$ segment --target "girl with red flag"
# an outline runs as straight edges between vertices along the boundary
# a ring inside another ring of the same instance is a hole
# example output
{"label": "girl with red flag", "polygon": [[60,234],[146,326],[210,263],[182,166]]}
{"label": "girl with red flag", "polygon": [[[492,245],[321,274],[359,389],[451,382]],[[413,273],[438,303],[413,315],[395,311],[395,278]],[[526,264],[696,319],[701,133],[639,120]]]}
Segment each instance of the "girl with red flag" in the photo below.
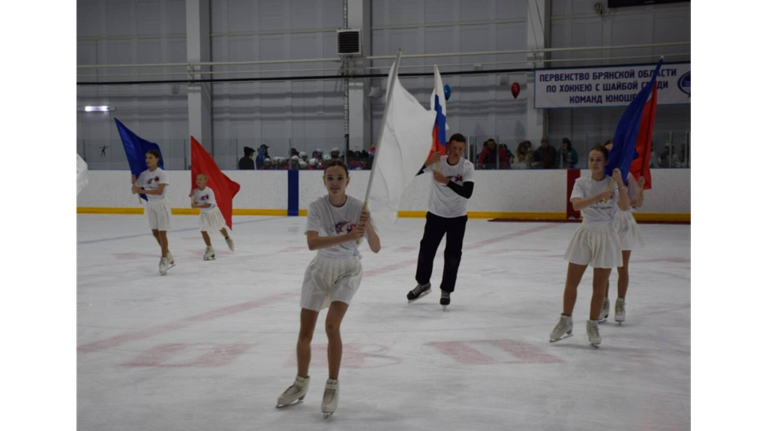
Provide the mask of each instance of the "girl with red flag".
{"label": "girl with red flag", "polygon": [[208,232],[220,231],[224,238],[230,250],[234,252],[234,241],[229,236],[226,227],[226,222],[216,203],[216,198],[215,193],[211,188],[207,187],[208,177],[206,173],[201,173],[196,176],[196,183],[197,187],[189,194],[192,199],[192,208],[197,208],[201,209],[199,222],[202,236],[206,245],[204,260],[211,260],[215,259],[215,252],[212,246]]}

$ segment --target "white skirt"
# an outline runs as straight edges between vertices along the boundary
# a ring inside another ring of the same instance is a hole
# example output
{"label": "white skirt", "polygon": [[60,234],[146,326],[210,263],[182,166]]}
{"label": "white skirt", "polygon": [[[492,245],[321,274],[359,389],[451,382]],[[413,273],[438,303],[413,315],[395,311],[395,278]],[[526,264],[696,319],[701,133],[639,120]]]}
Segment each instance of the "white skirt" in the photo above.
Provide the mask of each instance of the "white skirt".
{"label": "white skirt", "polygon": [[340,301],[349,305],[360,285],[363,273],[362,266],[358,258],[353,256],[342,260],[325,258],[320,256],[316,256],[306,270],[302,288],[300,306],[310,310],[319,311],[330,306],[332,301]]}
{"label": "white skirt", "polygon": [[226,227],[226,222],[218,206],[217,206],[207,211],[201,211],[199,221],[201,231],[208,232],[219,231]]}
{"label": "white skirt", "polygon": [[576,231],[567,249],[564,257],[571,263],[582,265],[588,265],[594,268],[612,268],[624,266],[621,251],[621,246],[618,234],[614,226],[613,222],[597,223],[585,223],[583,222]]}
{"label": "white skirt", "polygon": [[171,208],[166,198],[154,201],[147,201],[144,212],[147,217],[151,230],[167,231],[170,228]]}
{"label": "white skirt", "polygon": [[640,230],[636,221],[631,211],[623,211],[619,210],[616,215],[614,225],[619,236],[622,251],[630,251],[644,247],[644,243],[640,234]]}

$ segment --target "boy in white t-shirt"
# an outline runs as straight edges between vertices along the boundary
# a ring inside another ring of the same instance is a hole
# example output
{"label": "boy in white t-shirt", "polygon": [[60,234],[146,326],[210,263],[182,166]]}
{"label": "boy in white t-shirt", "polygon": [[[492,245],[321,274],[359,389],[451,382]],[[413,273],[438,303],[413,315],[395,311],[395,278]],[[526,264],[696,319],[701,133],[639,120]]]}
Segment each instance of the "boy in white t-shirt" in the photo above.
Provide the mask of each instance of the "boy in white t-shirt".
{"label": "boy in white t-shirt", "polygon": [[442,293],[440,303],[445,310],[450,303],[450,295],[455,289],[455,285],[462,254],[463,241],[467,220],[467,203],[473,192],[474,182],[474,168],[471,162],[463,158],[466,141],[463,135],[457,133],[452,136],[447,145],[448,156],[441,156],[436,153],[429,159],[420,173],[431,172],[433,177],[424,232],[420,245],[416,278],[417,286],[406,295],[410,304],[431,292],[431,278],[434,258],[442,238],[446,236],[445,262],[441,286]]}

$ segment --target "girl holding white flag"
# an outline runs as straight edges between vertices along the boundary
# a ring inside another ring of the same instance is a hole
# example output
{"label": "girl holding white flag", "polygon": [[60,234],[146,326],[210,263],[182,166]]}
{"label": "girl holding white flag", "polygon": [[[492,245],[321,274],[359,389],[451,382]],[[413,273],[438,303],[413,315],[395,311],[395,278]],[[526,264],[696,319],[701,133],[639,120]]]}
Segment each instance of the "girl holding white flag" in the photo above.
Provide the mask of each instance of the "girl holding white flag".
{"label": "girl holding white flag", "polygon": [[311,356],[311,342],[319,312],[324,308],[329,308],[325,323],[328,345],[329,378],[326,383],[321,409],[326,418],[335,412],[339,397],[339,385],[338,380],[342,356],[342,343],[340,333],[341,322],[361,282],[363,271],[360,262],[361,257],[356,241],[365,237],[372,251],[377,254],[381,247],[374,223],[361,201],[347,195],[345,191],[350,179],[347,167],[342,160],[333,160],[326,165],[323,176],[324,184],[328,191],[328,195],[320,198],[310,204],[306,227],[307,243],[310,250],[319,250],[306,270],[301,295],[300,330],[297,345],[298,372],[294,382],[277,400],[278,408],[303,400],[308,390],[310,379],[308,372]]}

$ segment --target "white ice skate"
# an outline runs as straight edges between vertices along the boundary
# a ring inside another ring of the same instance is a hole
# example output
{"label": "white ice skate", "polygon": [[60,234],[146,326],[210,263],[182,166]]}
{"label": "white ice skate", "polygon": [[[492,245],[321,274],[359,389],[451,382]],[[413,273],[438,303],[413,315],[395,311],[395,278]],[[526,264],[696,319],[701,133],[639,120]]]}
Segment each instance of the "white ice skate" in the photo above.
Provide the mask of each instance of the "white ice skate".
{"label": "white ice skate", "polygon": [[602,323],[606,321],[609,315],[610,304],[610,300],[606,297],[605,296],[602,306],[598,320],[599,323]]}
{"label": "white ice skate", "polygon": [[553,330],[550,335],[550,342],[554,342],[559,341],[572,336],[572,327],[573,329],[572,317],[570,316],[561,315],[559,322]]}
{"label": "white ice skate", "polygon": [[625,298],[617,298],[615,306],[615,320],[620,327],[625,320]]}
{"label": "white ice skate", "polygon": [[167,253],[167,269],[169,269],[175,266],[175,262],[172,254],[169,249],[169,251]]}
{"label": "white ice skate", "polygon": [[339,393],[339,385],[338,380],[328,379],[326,385],[322,403],[321,408],[324,418],[326,419],[332,415],[335,411],[338,405]]}
{"label": "white ice skate", "polygon": [[297,375],[297,376],[293,384],[278,398],[276,408],[282,408],[295,403],[298,404],[303,400],[308,390],[310,380],[310,376],[302,377]]}
{"label": "white ice skate", "polygon": [[204,258],[205,261],[212,260],[216,259],[215,258],[215,254],[214,250],[212,246],[207,246],[205,251]]}
{"label": "white ice skate", "polygon": [[588,320],[587,323],[587,332],[589,339],[590,344],[594,347],[598,348],[602,340],[598,328],[598,320]]}
{"label": "white ice skate", "polygon": [[426,285],[422,285],[417,282],[417,286],[407,294],[408,303],[416,302],[415,301],[422,298],[430,293],[431,293],[431,283],[427,283]]}
{"label": "white ice skate", "polygon": [[161,258],[159,265],[159,271],[162,276],[166,275],[168,267],[168,263],[167,258]]}
{"label": "white ice skate", "polygon": [[234,242],[232,238],[230,237],[226,237],[225,240],[230,250],[230,251],[234,252],[235,251]]}

